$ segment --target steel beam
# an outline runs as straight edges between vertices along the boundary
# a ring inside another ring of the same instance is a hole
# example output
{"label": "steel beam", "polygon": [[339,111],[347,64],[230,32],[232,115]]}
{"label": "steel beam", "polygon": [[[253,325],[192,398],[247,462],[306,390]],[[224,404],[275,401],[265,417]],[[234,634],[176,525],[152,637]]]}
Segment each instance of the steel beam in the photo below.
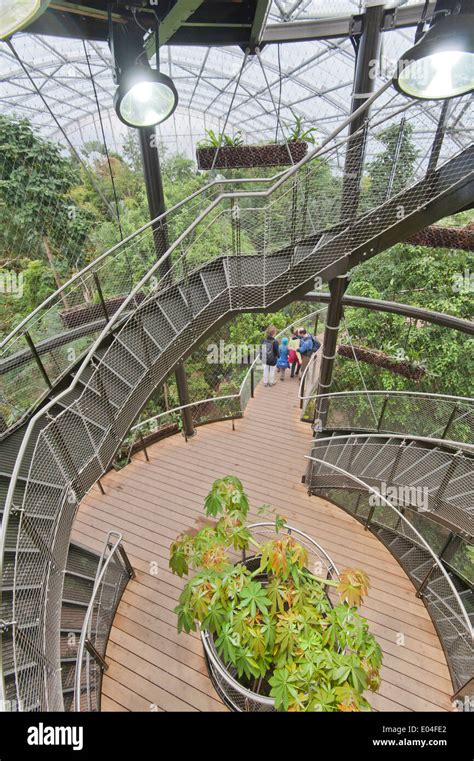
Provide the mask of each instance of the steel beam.
{"label": "steel beam", "polygon": [[[424,321],[469,334],[474,335],[474,323],[468,320],[430,310],[401,303],[357,296],[345,295],[342,298],[342,305],[357,308],[363,308],[371,310],[397,314],[411,318]],[[323,303],[329,303],[331,298],[331,293],[326,293],[310,292],[304,296],[302,300],[310,302]]]}
{"label": "steel beam", "polygon": [[[298,22],[291,22],[268,25],[262,39],[262,45],[283,43],[287,43],[348,37],[361,33],[363,21],[362,13],[349,16]],[[381,31],[387,31],[416,26],[419,22],[425,5],[421,3],[407,7],[400,7],[384,10]],[[435,2],[429,2],[428,15],[434,10]]]}

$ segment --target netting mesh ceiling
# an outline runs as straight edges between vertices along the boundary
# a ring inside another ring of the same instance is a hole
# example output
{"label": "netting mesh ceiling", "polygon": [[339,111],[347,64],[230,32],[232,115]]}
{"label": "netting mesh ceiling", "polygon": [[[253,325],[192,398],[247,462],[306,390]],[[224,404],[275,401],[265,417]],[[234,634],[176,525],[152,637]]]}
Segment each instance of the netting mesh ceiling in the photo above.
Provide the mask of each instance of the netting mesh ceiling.
{"label": "netting mesh ceiling", "polygon": [[[225,124],[228,134],[240,131],[247,142],[260,142],[288,135],[295,116],[302,117],[305,127],[316,126],[320,139],[329,134],[350,112],[355,55],[350,38],[269,45],[262,50],[261,60],[256,56],[248,57],[239,80],[244,54],[239,48],[164,46],[161,52],[161,69],[173,78],[179,94],[179,106],[173,117],[158,128],[159,137],[169,151],[192,155],[198,141],[204,137],[206,128],[221,130]],[[13,43],[18,59],[5,42],[0,45],[1,78],[0,112],[27,118],[46,137],[79,147],[85,142],[100,139],[98,113],[102,114],[107,142],[112,147],[120,148],[127,129],[117,120],[112,104],[114,90],[111,55],[108,44],[20,33],[14,36]],[[361,3],[350,0],[308,0],[275,0],[270,10],[268,23],[318,18],[359,12]],[[414,28],[383,32],[377,86],[388,78],[397,60],[413,42]],[[460,111],[451,115],[452,127],[446,137],[449,152],[452,140],[459,149],[469,142],[470,125],[462,105],[454,102],[452,108]],[[422,147],[431,141],[436,125],[438,110],[434,110],[432,119],[427,103],[427,118],[422,124],[414,125],[414,136]],[[388,110],[393,93],[390,88],[386,93]]]}

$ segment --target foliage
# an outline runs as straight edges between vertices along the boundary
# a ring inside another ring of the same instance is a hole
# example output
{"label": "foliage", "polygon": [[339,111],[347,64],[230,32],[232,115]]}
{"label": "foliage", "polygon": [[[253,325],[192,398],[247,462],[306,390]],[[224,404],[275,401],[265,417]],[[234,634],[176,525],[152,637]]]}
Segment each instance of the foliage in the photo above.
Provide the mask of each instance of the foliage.
{"label": "foliage", "polygon": [[[249,501],[242,484],[236,477],[227,476],[214,482],[205,502],[205,515],[218,520],[195,533],[181,534],[170,547],[170,569],[178,576],[187,576],[191,570],[196,573],[185,585],[175,611],[178,618],[178,631],[190,632],[202,627],[213,635],[218,653],[227,666],[235,666],[240,682],[251,689],[256,680],[261,680],[279,711],[360,711],[371,710],[363,691],[379,689],[382,652],[357,608],[370,587],[366,574],[357,569],[346,569],[341,573],[339,581],[320,578],[309,572],[307,550],[288,533],[282,533],[284,519],[276,515],[275,528],[278,538],[260,544],[255,541],[246,525],[249,509]],[[229,554],[232,549],[253,551],[259,566],[252,572],[244,562],[232,563]],[[339,602],[332,607],[327,592],[332,587],[339,596]]]}
{"label": "foliage", "polygon": [[291,131],[288,140],[292,142],[297,142],[301,141],[313,144],[314,145],[316,141],[314,134],[317,132],[317,128],[313,126],[305,129],[303,125],[304,117],[296,115],[292,112],[294,122],[291,126]]}
{"label": "foliage", "polygon": [[399,123],[394,123],[377,134],[377,138],[384,148],[382,152],[371,162],[367,166],[367,171],[369,178],[368,193],[361,193],[361,205],[365,208],[372,208],[384,202],[386,197],[387,188],[390,188],[390,195],[394,196],[409,185],[413,177],[415,161],[419,152],[412,141],[413,125],[403,120]]}
{"label": "foliage", "polygon": [[238,131],[235,135],[231,136],[225,133],[217,134],[211,129],[206,129],[207,138],[202,141],[198,144],[199,149],[208,147],[213,148],[220,148],[221,146],[230,147],[238,147],[244,143],[241,131]]}

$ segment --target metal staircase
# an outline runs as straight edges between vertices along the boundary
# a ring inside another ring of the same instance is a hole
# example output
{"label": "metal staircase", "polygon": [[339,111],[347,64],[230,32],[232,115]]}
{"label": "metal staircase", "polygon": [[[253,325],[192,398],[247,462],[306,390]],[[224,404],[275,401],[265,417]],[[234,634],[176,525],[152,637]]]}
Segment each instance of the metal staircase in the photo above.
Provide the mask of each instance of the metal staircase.
{"label": "metal staircase", "polygon": [[472,677],[474,611],[473,576],[468,549],[473,543],[472,472],[474,461],[474,445],[409,435],[353,433],[343,435],[325,430],[314,442],[305,479],[309,493],[327,498],[347,511],[374,533],[389,549],[405,570],[427,607],[444,648],[455,692],[462,689]]}
{"label": "metal staircase", "polygon": [[[335,140],[346,124],[312,154],[283,175],[269,189],[210,194],[211,201],[183,231],[176,222],[185,204],[146,226],[97,260],[23,322],[2,344],[12,380],[2,406],[5,431],[0,442],[0,493],[3,524],[1,551],[3,578],[2,619],[13,644],[14,661],[3,649],[1,690],[25,710],[63,710],[66,704],[62,689],[70,690],[73,667],[65,663],[62,681],[60,664],[65,652],[64,630],[78,622],[90,588],[91,576],[67,570],[70,533],[79,501],[107,469],[123,439],[152,393],[162,384],[170,373],[218,324],[241,312],[276,310],[312,289],[315,277],[328,280],[434,222],[471,204],[474,197],[474,147],[466,148],[377,207],[352,221],[316,223],[319,176],[346,145]],[[94,335],[78,358],[59,366],[52,379],[45,366],[48,344],[35,345],[31,334],[52,323],[67,297],[79,293],[88,277],[96,284],[104,317],[104,327]],[[23,409],[18,398],[18,368],[24,368],[26,344],[42,382],[33,387],[30,408]],[[157,223],[167,225],[169,249],[150,265]],[[105,284],[119,276],[120,306],[109,314]],[[219,232],[219,250],[203,258],[197,244],[207,239],[211,227]],[[197,197],[195,193],[187,203],[194,211]]]}

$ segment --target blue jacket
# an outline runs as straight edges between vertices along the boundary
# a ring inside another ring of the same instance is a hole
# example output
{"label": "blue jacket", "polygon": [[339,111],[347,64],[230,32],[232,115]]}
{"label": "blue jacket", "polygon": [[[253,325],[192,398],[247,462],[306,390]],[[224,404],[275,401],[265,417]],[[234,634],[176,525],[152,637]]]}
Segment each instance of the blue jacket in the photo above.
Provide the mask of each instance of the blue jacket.
{"label": "blue jacket", "polygon": [[289,347],[282,345],[279,349],[279,356],[277,362],[277,367],[282,368],[286,368],[290,367],[288,359],[289,351]]}

